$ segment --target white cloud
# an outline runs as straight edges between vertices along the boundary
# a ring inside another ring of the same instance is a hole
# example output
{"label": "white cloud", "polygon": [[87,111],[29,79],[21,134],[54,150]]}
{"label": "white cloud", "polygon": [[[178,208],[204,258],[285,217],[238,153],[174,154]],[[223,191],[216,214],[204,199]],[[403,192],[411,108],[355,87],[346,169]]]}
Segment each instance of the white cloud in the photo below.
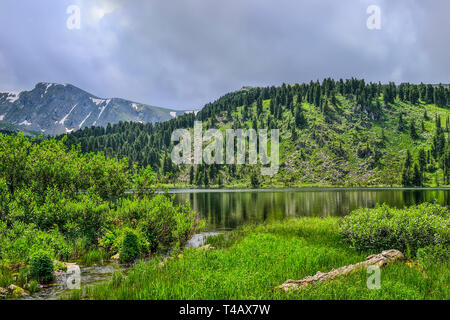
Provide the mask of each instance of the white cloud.
{"label": "white cloud", "polygon": [[111,1],[101,0],[102,1],[97,1],[93,4],[92,5],[92,1],[85,2],[88,6],[90,5],[89,13],[90,15],[91,22],[95,24],[97,23],[105,17],[105,15],[108,15],[112,13],[117,9],[119,8],[119,4]]}

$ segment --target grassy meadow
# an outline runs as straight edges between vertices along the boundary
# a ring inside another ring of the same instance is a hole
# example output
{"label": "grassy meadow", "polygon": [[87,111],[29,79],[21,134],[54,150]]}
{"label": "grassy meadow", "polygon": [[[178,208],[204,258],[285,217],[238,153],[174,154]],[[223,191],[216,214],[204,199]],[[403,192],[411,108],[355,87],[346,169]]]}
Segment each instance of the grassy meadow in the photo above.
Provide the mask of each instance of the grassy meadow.
{"label": "grassy meadow", "polygon": [[377,250],[355,250],[347,241],[340,227],[342,221],[337,218],[298,218],[263,225],[245,226],[228,233],[209,238],[207,242],[213,249],[187,249],[175,253],[168,259],[157,257],[148,262],[136,264],[126,276],[120,273],[114,274],[111,281],[71,292],[66,298],[73,299],[440,299],[448,299],[450,295],[449,288],[449,266],[446,260],[430,264],[421,262],[419,255],[408,257],[407,262],[396,262],[381,269],[381,289],[367,289],[368,274],[365,268],[332,281],[312,285],[299,291],[283,292],[273,289],[288,279],[301,279],[318,271],[327,272],[332,269],[362,261],[370,254],[381,252]]}

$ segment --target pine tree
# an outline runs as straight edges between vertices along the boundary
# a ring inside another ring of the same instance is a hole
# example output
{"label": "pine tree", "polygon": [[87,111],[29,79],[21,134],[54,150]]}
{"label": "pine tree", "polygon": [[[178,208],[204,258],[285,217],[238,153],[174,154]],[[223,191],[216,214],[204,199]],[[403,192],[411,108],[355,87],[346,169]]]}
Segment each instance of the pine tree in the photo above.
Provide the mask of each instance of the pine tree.
{"label": "pine tree", "polygon": [[295,123],[297,128],[303,128],[306,126],[307,122],[302,110],[298,105],[295,111]]}
{"label": "pine tree", "polygon": [[400,131],[404,131],[406,127],[405,121],[403,120],[403,116],[401,112],[399,116],[398,126],[398,130]]}
{"label": "pine tree", "polygon": [[411,138],[415,140],[419,138],[418,134],[417,134],[415,126],[414,121],[411,121],[410,128],[410,132]]}
{"label": "pine tree", "polygon": [[418,94],[417,86],[414,85],[410,87],[409,96],[409,101],[414,105],[416,105],[418,103],[419,93]]}
{"label": "pine tree", "polygon": [[194,166],[192,165],[190,169],[189,179],[189,183],[192,185],[194,182]]}
{"label": "pine tree", "polygon": [[403,186],[411,186],[412,180],[412,172],[411,168],[412,164],[412,160],[411,155],[409,150],[407,150],[407,155],[405,160],[404,167],[402,173],[402,182]]}
{"label": "pine tree", "polygon": [[407,150],[407,155],[405,161],[405,168],[410,169],[412,164],[412,159],[411,154],[409,150]]}
{"label": "pine tree", "polygon": [[251,175],[251,182],[252,188],[256,189],[257,188],[260,186],[260,182],[258,177],[258,173],[257,175],[256,171],[253,171]]}
{"label": "pine tree", "polygon": [[411,180],[412,185],[417,186],[422,186],[422,174],[417,163],[414,166],[413,172],[412,181]]}
{"label": "pine tree", "polygon": [[257,113],[258,115],[262,114],[263,110],[263,104],[262,99],[260,96],[257,101]]}
{"label": "pine tree", "polygon": [[421,172],[425,172],[426,168],[427,161],[426,156],[426,151],[425,153],[424,149],[420,149],[418,159],[419,164]]}
{"label": "pine tree", "polygon": [[217,182],[219,187],[222,187],[223,185],[222,175],[220,173],[218,176],[218,182]]}

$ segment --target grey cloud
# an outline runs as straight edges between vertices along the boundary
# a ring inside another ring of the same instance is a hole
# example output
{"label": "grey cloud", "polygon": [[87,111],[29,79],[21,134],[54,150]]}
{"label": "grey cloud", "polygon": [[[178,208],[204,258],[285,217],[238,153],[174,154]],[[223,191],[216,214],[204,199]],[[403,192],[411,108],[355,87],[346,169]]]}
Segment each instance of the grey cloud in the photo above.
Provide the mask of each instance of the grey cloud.
{"label": "grey cloud", "polygon": [[[8,32],[0,31],[0,41],[8,45],[0,47],[0,90],[31,86],[33,82],[44,81],[69,82],[98,95],[106,97],[115,96],[161,106],[182,107],[201,106],[223,94],[246,85],[277,85],[283,82],[299,82],[319,79],[330,76],[336,78],[360,77],[372,81],[449,82],[450,63],[447,54],[449,50],[448,29],[445,16],[450,8],[449,1],[379,0],[306,1],[288,0],[275,1],[251,0],[188,0],[152,1],[134,0],[60,1],[56,7],[47,0],[37,6],[34,1],[27,1],[39,18],[35,28],[15,22],[27,19],[30,14],[18,9],[16,1],[5,0],[13,11],[5,22],[0,12],[0,27],[4,30],[4,24],[9,23]],[[94,5],[117,8],[94,24],[87,18],[79,31],[65,30],[65,7],[76,1],[81,7],[84,18]],[[382,30],[372,32],[366,28],[366,7],[371,4],[378,4],[382,10]]]}

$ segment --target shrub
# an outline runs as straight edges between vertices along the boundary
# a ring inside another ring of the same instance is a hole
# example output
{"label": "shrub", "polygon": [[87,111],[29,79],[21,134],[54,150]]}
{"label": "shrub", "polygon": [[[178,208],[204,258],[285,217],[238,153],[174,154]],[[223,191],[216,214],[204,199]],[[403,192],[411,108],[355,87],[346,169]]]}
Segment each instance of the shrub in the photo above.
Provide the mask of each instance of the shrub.
{"label": "shrub", "polygon": [[39,287],[39,283],[35,280],[31,280],[30,282],[25,285],[25,289],[31,293],[33,293],[38,292],[40,288]]}
{"label": "shrub", "polygon": [[54,267],[52,259],[49,253],[41,250],[37,252],[31,257],[30,266],[30,274],[32,278],[37,280],[43,283],[47,283],[52,281],[54,276]]}
{"label": "shrub", "polygon": [[440,245],[436,245],[434,246],[429,246],[422,248],[418,249],[417,254],[417,260],[419,263],[427,268],[433,267],[434,265],[439,264],[450,263],[450,249],[448,246]]}
{"label": "shrub", "polygon": [[118,252],[120,248],[122,240],[121,241],[120,232],[117,228],[116,230],[109,231],[111,230],[106,230],[105,234],[99,241],[99,247],[100,247],[110,254],[114,254]]}
{"label": "shrub", "polygon": [[110,210],[108,204],[101,204],[101,199],[96,196],[91,194],[87,194],[82,197],[80,201],[67,203],[64,209],[69,217],[64,226],[65,232],[67,236],[74,239],[82,237],[86,239],[89,244],[94,244],[102,235],[103,230],[107,226],[110,215]]}
{"label": "shrub", "polygon": [[176,243],[183,244],[187,241],[193,232],[198,229],[199,225],[195,212],[191,211],[189,203],[177,206],[173,204],[173,197],[163,194],[158,194],[151,198],[146,198],[139,200],[124,200],[121,207],[117,211],[117,215],[120,220],[125,222],[130,227],[137,228],[146,239],[152,251],[159,247],[166,247],[175,245]]}
{"label": "shrub", "polygon": [[138,237],[136,233],[132,230],[128,228],[125,232],[124,238],[120,249],[120,261],[125,262],[131,262],[138,258],[141,254],[141,250]]}
{"label": "shrub", "polygon": [[18,221],[9,226],[5,223],[0,221],[0,260],[7,264],[12,262],[17,263],[26,263],[34,252],[41,250],[48,252],[53,258],[64,260],[68,259],[71,249],[60,232],[56,229],[52,229],[47,232],[40,230],[33,224],[28,224]]}
{"label": "shrub", "polygon": [[449,213],[447,208],[434,204],[425,203],[420,205],[402,209],[391,208],[384,204],[373,209],[361,208],[354,211],[342,220],[340,226],[340,234],[357,249],[362,250],[374,250],[397,249],[410,256],[414,256],[418,249],[426,246],[439,244],[446,245],[450,244],[449,229]]}

